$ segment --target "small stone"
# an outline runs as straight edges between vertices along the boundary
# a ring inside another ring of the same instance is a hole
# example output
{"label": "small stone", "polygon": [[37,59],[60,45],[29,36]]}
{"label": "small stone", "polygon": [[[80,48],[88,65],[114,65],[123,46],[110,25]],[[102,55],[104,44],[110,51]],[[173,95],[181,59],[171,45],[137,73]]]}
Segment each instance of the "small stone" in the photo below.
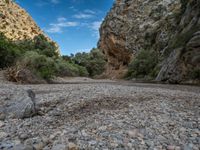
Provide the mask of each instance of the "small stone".
{"label": "small stone", "polygon": [[42,140],[45,145],[49,144],[50,140],[46,137],[43,137]]}
{"label": "small stone", "polygon": [[107,129],[107,127],[106,126],[102,126],[98,128],[98,129],[103,131]]}
{"label": "small stone", "polygon": [[96,145],[97,142],[93,140],[91,141],[89,141],[89,145],[93,145],[92,146]]}
{"label": "small stone", "polygon": [[76,146],[75,144],[70,142],[68,145],[68,150],[78,150],[77,144]]}
{"label": "small stone", "polygon": [[153,147],[154,145],[153,141],[148,140],[144,142],[150,147]]}
{"label": "small stone", "polygon": [[0,132],[0,139],[4,138],[8,136],[8,134],[4,132]]}
{"label": "small stone", "polygon": [[0,120],[5,120],[6,119],[6,115],[4,113],[0,112]]}
{"label": "small stone", "polygon": [[66,145],[62,144],[58,144],[58,145],[53,146],[52,150],[66,150]]}
{"label": "small stone", "polygon": [[4,122],[0,121],[0,128],[4,126]]}
{"label": "small stone", "polygon": [[84,131],[86,130],[82,130],[81,132],[82,136],[87,137],[89,135]]}
{"label": "small stone", "polygon": [[14,145],[13,150],[33,150],[35,149],[31,146],[27,146],[20,144],[15,146]]}
{"label": "small stone", "polygon": [[192,149],[191,145],[184,145],[184,150],[192,150]]}
{"label": "small stone", "polygon": [[12,142],[16,145],[17,145],[21,144],[20,140],[15,140]]}
{"label": "small stone", "polygon": [[41,142],[39,143],[33,145],[33,146],[35,149],[36,150],[42,150],[44,146],[45,145]]}
{"label": "small stone", "polygon": [[137,129],[133,129],[135,130],[128,131],[128,135],[133,138],[137,137],[138,133],[138,130]]}
{"label": "small stone", "polygon": [[175,149],[176,150],[181,150],[181,147],[180,146],[176,146]]}
{"label": "small stone", "polygon": [[132,143],[128,143],[127,146],[130,148],[132,148],[133,144]]}
{"label": "small stone", "polygon": [[175,150],[175,146],[169,145],[167,148],[167,150]]}
{"label": "small stone", "polygon": [[19,138],[22,140],[26,140],[28,137],[28,135],[24,133],[22,134],[20,134]]}

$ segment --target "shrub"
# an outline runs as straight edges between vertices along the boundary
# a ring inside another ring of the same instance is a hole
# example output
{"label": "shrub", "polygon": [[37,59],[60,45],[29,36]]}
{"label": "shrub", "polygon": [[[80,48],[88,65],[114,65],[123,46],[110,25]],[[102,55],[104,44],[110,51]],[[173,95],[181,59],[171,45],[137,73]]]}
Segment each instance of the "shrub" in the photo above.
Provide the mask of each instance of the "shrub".
{"label": "shrub", "polygon": [[88,77],[89,75],[89,74],[86,68],[85,67],[74,64],[75,65],[76,65],[79,71],[79,76],[81,76]]}
{"label": "shrub", "polygon": [[56,44],[53,42],[48,41],[48,39],[43,35],[37,35],[39,36],[35,36],[33,40],[28,40],[20,41],[19,40],[18,45],[27,51],[35,51],[40,54],[43,55],[47,56],[48,57],[54,57],[58,58],[59,55],[58,54]]}
{"label": "shrub", "polygon": [[58,54],[56,44],[53,42],[48,41],[46,37],[43,35],[39,35],[37,36],[33,39],[34,45],[34,49],[39,50],[38,53],[43,54],[41,55],[46,55],[48,57],[58,57]]}
{"label": "shrub", "polygon": [[23,58],[20,59],[20,61],[18,61],[17,65],[23,68],[28,68],[30,70],[39,77],[45,79],[49,79],[53,77],[55,75],[56,71],[56,65],[53,59],[45,56],[45,55],[38,54],[37,52],[29,51],[24,54]]}
{"label": "shrub", "polygon": [[200,69],[198,68],[196,68],[192,71],[191,71],[190,75],[192,79],[199,79],[200,81]]}
{"label": "shrub", "polygon": [[105,69],[105,65],[106,63],[105,58],[102,52],[98,49],[95,49],[95,48],[91,50],[90,53],[84,53],[86,52],[80,53],[75,54],[75,56],[72,55],[71,58],[74,63],[81,66],[86,68],[88,73],[89,73],[89,76],[93,76],[92,77],[96,75],[100,75]]}
{"label": "shrub", "polygon": [[56,43],[50,42],[48,41],[46,37],[42,35],[36,36],[33,40],[29,40],[19,41],[13,42],[5,37],[2,32],[1,34],[0,32],[0,68],[8,67],[12,66],[16,59],[23,55],[25,52],[30,51],[34,51],[38,53],[39,54],[44,55],[48,57],[56,58],[60,57],[58,55],[57,49],[58,49],[55,44]]}
{"label": "shrub", "polygon": [[57,76],[88,76],[88,72],[87,72],[86,68],[83,67],[76,64],[71,63],[64,60],[60,58],[56,60],[56,71]]}
{"label": "shrub", "polygon": [[2,34],[0,34],[0,68],[8,67],[12,65],[13,65],[14,61],[15,63],[16,58],[17,58],[24,52],[23,49],[14,43],[12,42],[8,39]]}
{"label": "shrub", "polygon": [[158,56],[156,52],[152,50],[146,51],[148,50],[141,50],[138,54],[131,62],[129,65],[128,70],[127,77],[132,78],[152,78],[156,77],[156,76],[158,72],[158,68],[157,66],[159,61]]}

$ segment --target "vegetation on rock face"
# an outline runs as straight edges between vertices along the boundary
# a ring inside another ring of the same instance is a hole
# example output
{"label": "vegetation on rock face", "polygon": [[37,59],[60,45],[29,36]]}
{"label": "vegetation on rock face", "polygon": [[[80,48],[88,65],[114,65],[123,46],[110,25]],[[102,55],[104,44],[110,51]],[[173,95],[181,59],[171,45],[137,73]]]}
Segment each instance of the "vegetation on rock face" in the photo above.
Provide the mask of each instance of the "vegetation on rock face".
{"label": "vegetation on rock face", "polygon": [[195,68],[190,74],[191,78],[195,80],[198,79],[196,80],[200,80],[200,69],[199,68]]}
{"label": "vegetation on rock face", "polygon": [[131,63],[129,64],[127,76],[129,78],[140,78],[151,79],[156,77],[158,73],[159,69],[157,65],[158,65],[159,59],[158,55],[155,51],[151,50],[141,50],[133,59]]}
{"label": "vegetation on rock face", "polygon": [[46,37],[44,35],[40,34],[40,35],[34,37],[34,39],[32,40],[19,41],[18,44],[19,45],[24,49],[30,51],[35,51],[40,54],[44,55],[48,57],[57,57],[59,56],[57,50],[56,44],[54,42],[48,41]]}

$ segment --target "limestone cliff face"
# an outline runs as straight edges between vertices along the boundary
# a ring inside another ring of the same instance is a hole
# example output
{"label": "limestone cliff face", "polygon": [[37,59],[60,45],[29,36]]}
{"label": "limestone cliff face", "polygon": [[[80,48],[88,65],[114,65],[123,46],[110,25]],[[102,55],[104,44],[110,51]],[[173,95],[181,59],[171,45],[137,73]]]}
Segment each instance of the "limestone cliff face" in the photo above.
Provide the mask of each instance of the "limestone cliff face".
{"label": "limestone cliff face", "polygon": [[[44,34],[43,32],[37,25],[28,13],[18,5],[10,0],[0,0],[0,32],[5,34],[6,37],[14,41],[18,41],[28,39],[32,39],[36,36],[40,34]],[[50,41],[52,40],[45,35],[46,38]]]}
{"label": "limestone cliff face", "polygon": [[[150,50],[154,50],[160,53],[160,56],[163,60],[161,66],[161,70],[156,80],[174,80],[174,82],[180,82],[187,79],[193,67],[194,68],[199,67],[199,55],[198,40],[200,28],[199,27],[199,4],[200,0],[128,0],[117,0],[102,24],[100,30],[100,36],[99,47],[107,57],[108,63],[106,74],[111,77],[116,77],[116,73],[123,72],[126,70],[128,64],[140,50],[145,49]],[[181,36],[183,35],[185,40],[181,41]],[[190,30],[192,32],[187,34]],[[176,77],[177,74],[181,76]]]}

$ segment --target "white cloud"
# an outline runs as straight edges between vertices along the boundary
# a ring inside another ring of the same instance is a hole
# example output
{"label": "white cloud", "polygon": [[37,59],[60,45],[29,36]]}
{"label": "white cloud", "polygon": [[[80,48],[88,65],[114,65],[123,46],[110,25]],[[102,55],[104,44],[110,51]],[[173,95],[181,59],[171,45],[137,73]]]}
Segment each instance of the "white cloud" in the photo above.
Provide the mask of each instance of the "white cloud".
{"label": "white cloud", "polygon": [[80,14],[76,14],[72,17],[79,19],[88,19],[94,17],[92,14],[84,13],[78,13]]}
{"label": "white cloud", "polygon": [[101,25],[102,21],[96,21],[91,24],[91,29],[98,31]]}
{"label": "white cloud", "polygon": [[73,27],[78,26],[79,23],[77,22],[58,22],[60,23],[55,23],[49,24],[52,26],[65,27]]}
{"label": "white cloud", "polygon": [[92,14],[96,14],[96,12],[92,10],[88,9],[84,10],[85,13]]}
{"label": "white cloud", "polygon": [[64,17],[61,17],[57,18],[58,23],[59,22],[62,22],[68,20]]}
{"label": "white cloud", "polygon": [[69,9],[73,10],[71,11],[77,12],[79,10],[77,9],[73,6],[70,6]]}
{"label": "white cloud", "polygon": [[93,36],[97,37],[98,39],[99,37],[99,29],[102,23],[102,21],[94,21],[96,22],[92,22],[89,27],[93,32]]}
{"label": "white cloud", "polygon": [[44,30],[48,33],[62,33],[62,31],[60,27],[58,26],[52,26],[49,28]]}
{"label": "white cloud", "polygon": [[51,33],[61,33],[63,32],[63,28],[71,27],[75,27],[79,25],[79,22],[67,21],[67,19],[63,17],[59,17],[58,19],[57,17],[57,22],[55,23],[51,23],[49,28],[45,29],[46,32]]}

